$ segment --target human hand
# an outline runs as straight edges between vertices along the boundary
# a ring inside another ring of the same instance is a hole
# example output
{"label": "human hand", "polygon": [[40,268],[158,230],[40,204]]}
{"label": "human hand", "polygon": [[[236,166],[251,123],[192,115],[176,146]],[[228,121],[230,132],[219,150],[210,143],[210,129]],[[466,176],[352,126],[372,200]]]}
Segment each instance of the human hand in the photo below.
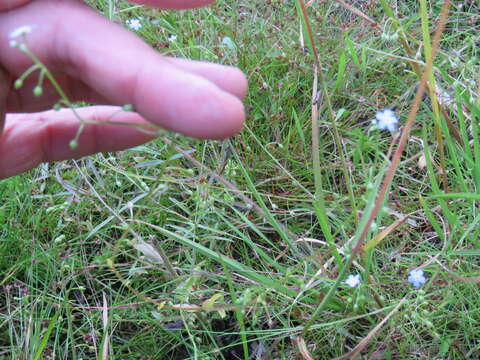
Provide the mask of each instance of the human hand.
{"label": "human hand", "polygon": [[[29,76],[19,90],[14,89],[13,82],[32,65],[31,59],[22,52],[9,45],[9,33],[23,25],[33,25],[34,29],[27,37],[28,47],[53,74],[70,100],[101,104],[123,105],[132,104],[136,112],[123,112],[116,106],[95,106],[76,110],[84,120],[88,120],[143,124],[149,121],[167,129],[198,138],[224,138],[232,135],[240,129],[244,119],[242,100],[246,91],[246,79],[238,69],[209,63],[164,57],[152,49],[135,35],[102,17],[79,0],[2,0],[0,7],[0,36],[0,133],[6,113],[5,129],[0,140],[0,178],[11,176],[35,167],[40,163],[75,158],[98,152],[113,151],[138,145],[153,138],[134,127],[117,125],[86,125],[75,149],[70,148],[69,143],[74,137],[79,124],[71,110],[46,111],[59,101],[58,95],[49,82],[44,80],[42,97],[35,97],[32,90],[37,84],[37,76]],[[134,0],[135,3],[165,8],[186,8],[208,4],[213,0]]]}

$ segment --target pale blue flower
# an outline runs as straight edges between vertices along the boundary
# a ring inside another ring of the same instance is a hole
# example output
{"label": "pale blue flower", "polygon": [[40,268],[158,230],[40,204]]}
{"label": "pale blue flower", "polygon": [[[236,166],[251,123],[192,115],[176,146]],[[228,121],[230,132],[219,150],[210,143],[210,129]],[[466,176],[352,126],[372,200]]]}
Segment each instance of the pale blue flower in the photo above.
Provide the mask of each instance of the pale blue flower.
{"label": "pale blue flower", "polygon": [[426,281],[423,270],[419,269],[414,269],[416,270],[411,270],[408,277],[408,282],[409,282],[415,287],[413,288],[418,288],[423,285]]}
{"label": "pale blue flower", "polygon": [[388,130],[392,132],[396,131],[399,119],[395,112],[392,110],[387,108],[382,110],[377,111],[376,116],[376,120],[375,125],[381,130]]}
{"label": "pale blue flower", "polygon": [[353,275],[354,274],[350,274],[345,281],[346,284],[352,288],[354,288],[358,286],[361,282],[361,278],[359,274]]}

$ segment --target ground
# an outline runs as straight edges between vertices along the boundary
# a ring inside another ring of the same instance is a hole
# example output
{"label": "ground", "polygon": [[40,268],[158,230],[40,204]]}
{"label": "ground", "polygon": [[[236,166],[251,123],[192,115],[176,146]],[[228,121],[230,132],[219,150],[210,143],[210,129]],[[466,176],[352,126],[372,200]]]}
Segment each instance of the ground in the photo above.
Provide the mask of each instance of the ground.
{"label": "ground", "polygon": [[[197,141],[172,134],[130,150],[48,165],[0,182],[0,254],[1,284],[0,359],[331,359],[357,349],[364,359],[480,359],[479,234],[480,144],[477,130],[480,114],[479,79],[480,8],[477,1],[453,1],[432,73],[438,90],[422,97],[406,146],[378,214],[372,210],[410,112],[420,80],[411,63],[423,69],[429,34],[433,38],[443,1],[427,1],[424,13],[430,29],[422,31],[420,1],[357,0],[349,2],[360,14],[334,0],[310,1],[306,9],[312,32],[308,32],[298,1],[218,1],[208,8],[189,11],[160,11],[107,0],[94,2],[99,12],[126,27],[131,29],[164,54],[237,65],[248,75],[247,122],[241,133],[226,141]],[[398,131],[380,130],[371,125],[378,110],[392,108],[399,118]],[[315,62],[309,34],[313,36],[321,63],[318,92],[313,91]],[[368,226],[362,251],[352,251],[371,215],[374,222]],[[411,270],[422,269],[426,283],[407,281]],[[346,276],[360,274],[360,284],[352,288],[345,282]],[[435,112],[438,101],[443,111]]]}

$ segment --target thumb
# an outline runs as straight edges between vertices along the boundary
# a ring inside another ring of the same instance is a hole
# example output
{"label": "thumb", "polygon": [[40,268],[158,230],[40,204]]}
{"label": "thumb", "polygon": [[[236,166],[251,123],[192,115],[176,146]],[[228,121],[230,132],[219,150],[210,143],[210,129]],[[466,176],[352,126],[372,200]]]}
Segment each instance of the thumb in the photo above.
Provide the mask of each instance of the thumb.
{"label": "thumb", "polygon": [[3,11],[12,9],[26,4],[30,2],[32,0],[1,0],[0,3],[0,11]]}

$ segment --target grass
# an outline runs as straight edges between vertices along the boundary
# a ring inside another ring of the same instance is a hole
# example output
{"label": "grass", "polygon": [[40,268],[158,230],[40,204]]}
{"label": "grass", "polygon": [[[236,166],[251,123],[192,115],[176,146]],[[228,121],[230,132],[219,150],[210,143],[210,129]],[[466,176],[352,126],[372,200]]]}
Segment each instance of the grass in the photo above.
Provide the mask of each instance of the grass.
{"label": "grass", "polygon": [[[370,128],[377,109],[395,107],[403,126],[412,105],[419,78],[411,65],[428,63],[423,52],[440,14],[441,2],[425,2],[423,30],[420,5],[398,0],[394,9],[385,1],[355,1],[350,3],[380,25],[377,29],[335,1],[317,1],[307,9],[324,75],[317,88],[327,89],[333,112],[328,116],[325,90],[318,98],[318,146],[312,146],[312,95],[315,61],[306,30],[303,41],[299,41],[302,17],[291,1],[220,1],[206,9],[176,12],[159,11],[120,3],[115,7],[107,0],[94,2],[100,12],[121,24],[134,17],[143,19],[138,34],[164,54],[238,65],[249,77],[250,89],[246,104],[249,117],[242,133],[224,142],[202,142],[172,135],[131,150],[42,166],[28,173],[0,182],[0,257],[1,281],[0,359],[294,359],[329,359],[345,355],[371,359],[480,358],[479,242],[480,150],[478,123],[480,118],[478,33],[479,7],[475,2],[454,1],[433,66],[435,81],[451,98],[443,113],[435,111],[437,93],[423,99],[385,201],[365,237],[366,250],[353,259],[351,250],[373,208],[398,138]],[[418,291],[406,281],[410,269],[423,268],[428,282]],[[362,274],[362,285],[351,290],[340,274]],[[457,140],[445,114],[459,133]],[[314,166],[312,156],[318,150],[319,162]],[[404,37],[413,54],[399,41]]]}

